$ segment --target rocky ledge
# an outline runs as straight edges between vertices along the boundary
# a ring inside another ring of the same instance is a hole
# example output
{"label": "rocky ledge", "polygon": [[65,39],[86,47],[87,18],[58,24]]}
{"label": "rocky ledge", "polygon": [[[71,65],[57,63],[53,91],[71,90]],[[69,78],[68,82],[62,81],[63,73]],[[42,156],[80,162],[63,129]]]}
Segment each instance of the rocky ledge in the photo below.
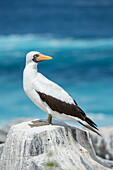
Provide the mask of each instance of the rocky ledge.
{"label": "rocky ledge", "polygon": [[91,133],[91,137],[93,145],[94,148],[97,155],[105,159],[112,160],[113,160],[113,127],[103,127],[101,128],[100,129],[101,133],[103,137],[101,138],[97,135],[96,135],[93,133]]}
{"label": "rocky ledge", "polygon": [[3,151],[1,156],[0,165],[1,170],[50,170],[54,169],[63,170],[81,170],[79,169],[86,170],[92,170],[96,169],[101,170],[101,169],[105,170],[110,169],[113,167],[113,162],[101,158],[97,156],[96,155],[92,145],[91,138],[89,137],[89,133],[80,129],[73,127],[69,126],[66,124],[59,121],[54,121],[53,124],[55,125],[50,125],[38,127],[34,127],[32,128],[28,125],[32,123],[30,121],[28,122],[24,122],[20,124],[12,126],[9,132],[4,146]]}

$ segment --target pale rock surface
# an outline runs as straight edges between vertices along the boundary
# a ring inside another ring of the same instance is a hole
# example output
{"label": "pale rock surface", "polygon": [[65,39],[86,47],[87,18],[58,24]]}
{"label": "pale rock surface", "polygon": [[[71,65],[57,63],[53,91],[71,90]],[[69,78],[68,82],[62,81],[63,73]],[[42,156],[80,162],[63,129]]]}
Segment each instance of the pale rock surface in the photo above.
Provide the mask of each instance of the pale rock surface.
{"label": "pale rock surface", "polygon": [[0,157],[1,159],[1,155],[3,151],[4,145],[5,144],[0,144]]}
{"label": "pale rock surface", "polygon": [[32,128],[28,125],[32,122],[26,122],[13,126],[10,130],[4,147],[0,162],[0,170],[56,170],[96,170],[94,169],[103,170],[111,169],[107,167],[113,167],[113,162],[104,160],[96,156],[92,146],[92,144],[88,133],[82,130],[77,128],[71,127],[64,123],[62,125],[60,121],[57,121],[57,123],[53,123],[56,125],[50,125]]}
{"label": "pale rock surface", "polygon": [[3,143],[5,143],[7,136],[7,135],[9,131],[12,126],[23,122],[32,120],[34,118],[30,118],[23,117],[19,118],[18,118],[14,120],[13,120],[7,124],[3,126],[0,127],[0,144]]}
{"label": "pale rock surface", "polygon": [[104,127],[100,128],[100,131],[103,137],[104,138],[101,138],[93,133],[91,133],[91,137],[93,145],[97,155],[101,157],[106,159],[113,160],[113,126],[109,127]]}

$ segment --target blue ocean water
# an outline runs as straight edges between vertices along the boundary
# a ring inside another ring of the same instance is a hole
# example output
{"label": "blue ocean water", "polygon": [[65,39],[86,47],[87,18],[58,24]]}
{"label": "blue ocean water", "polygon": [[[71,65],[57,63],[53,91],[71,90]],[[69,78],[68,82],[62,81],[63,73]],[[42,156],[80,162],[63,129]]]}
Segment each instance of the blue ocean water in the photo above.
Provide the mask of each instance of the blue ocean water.
{"label": "blue ocean water", "polygon": [[24,92],[22,82],[23,71],[25,63],[25,54],[31,50],[37,50],[45,54],[52,56],[53,60],[49,61],[45,61],[39,64],[39,71],[47,77],[62,86],[76,101],[79,105],[95,122],[101,126],[113,125],[113,106],[112,102],[113,96],[113,39],[92,39],[88,40],[84,39],[60,38],[61,39],[48,36],[41,37],[38,35],[12,35],[8,36],[1,36],[0,39],[0,97],[0,120],[1,124],[18,117],[25,116],[31,116],[36,117],[43,118],[47,117],[46,113],[37,108],[28,98]]}
{"label": "blue ocean water", "polygon": [[99,0],[80,0],[72,1],[65,0],[59,1],[51,0],[45,1],[47,0],[36,1],[27,0],[21,1],[8,0],[0,2],[0,126],[15,118],[24,116],[25,117],[33,117],[44,118],[48,115],[42,111],[29,100],[23,90],[22,79],[26,53],[32,50],[37,50],[45,54],[52,56],[54,60],[43,62],[39,64],[39,71],[47,77],[62,86],[76,101],[83,110],[100,126],[104,126],[113,125],[113,106],[112,102],[113,98],[113,16],[113,1]]}

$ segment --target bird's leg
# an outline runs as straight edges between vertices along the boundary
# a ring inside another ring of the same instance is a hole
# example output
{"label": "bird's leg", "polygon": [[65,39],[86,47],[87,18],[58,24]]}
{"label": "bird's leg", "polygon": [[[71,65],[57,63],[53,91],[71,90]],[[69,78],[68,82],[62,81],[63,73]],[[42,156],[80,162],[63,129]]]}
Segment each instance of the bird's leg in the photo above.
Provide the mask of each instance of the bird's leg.
{"label": "bird's leg", "polygon": [[47,121],[46,122],[46,123],[51,124],[52,124],[52,117],[49,113]]}
{"label": "bird's leg", "polygon": [[52,116],[49,114],[47,121],[45,122],[38,120],[40,121],[32,121],[32,124],[29,124],[30,127],[37,127],[41,126],[48,125],[52,124]]}

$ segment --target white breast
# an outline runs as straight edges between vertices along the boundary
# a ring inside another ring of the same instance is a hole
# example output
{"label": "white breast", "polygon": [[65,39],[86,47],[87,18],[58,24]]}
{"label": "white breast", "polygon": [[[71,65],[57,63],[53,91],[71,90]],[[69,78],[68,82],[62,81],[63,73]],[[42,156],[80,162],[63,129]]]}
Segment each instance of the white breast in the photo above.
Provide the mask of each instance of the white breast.
{"label": "white breast", "polygon": [[33,87],[34,79],[35,81],[37,73],[35,74],[34,75],[34,70],[29,69],[28,65],[27,67],[25,67],[23,74],[23,87],[26,94],[32,101],[34,104],[35,104],[41,109],[46,112],[47,112],[47,110],[45,106],[44,105],[44,104],[40,98],[38,94]]}

